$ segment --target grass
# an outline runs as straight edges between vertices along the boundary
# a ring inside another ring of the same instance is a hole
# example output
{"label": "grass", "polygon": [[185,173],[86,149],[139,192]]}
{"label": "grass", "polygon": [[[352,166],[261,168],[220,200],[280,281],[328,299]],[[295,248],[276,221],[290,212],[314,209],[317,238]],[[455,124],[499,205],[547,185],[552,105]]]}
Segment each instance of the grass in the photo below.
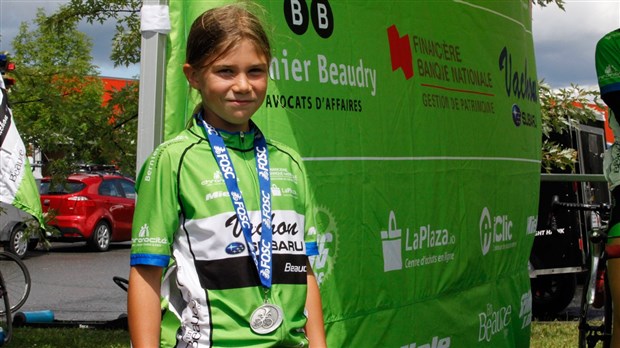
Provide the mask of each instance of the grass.
{"label": "grass", "polygon": [[[69,328],[58,329],[42,328],[29,328],[23,327],[15,329],[13,339],[7,347],[12,348],[61,348],[84,347],[113,348],[130,348],[128,331],[122,330],[104,330]],[[555,348],[576,347],[578,338],[577,321],[562,322],[558,321],[550,322],[533,321],[532,326],[531,348]],[[600,342],[597,347],[601,346]]]}
{"label": "grass", "polygon": [[[577,347],[578,343],[578,330],[576,321],[558,321],[546,322],[532,321],[532,331],[530,345],[531,348],[556,348]],[[597,347],[602,345],[598,344]]]}
{"label": "grass", "polygon": [[[553,348],[578,347],[578,321],[562,321],[542,322],[536,321],[532,323],[532,332],[530,346],[532,348]],[[602,342],[598,342],[595,348],[602,348]]]}
{"label": "grass", "polygon": [[111,348],[130,348],[128,331],[122,330],[103,330],[72,328],[34,328],[23,327],[14,329],[13,337],[7,348],[61,348],[84,347]]}

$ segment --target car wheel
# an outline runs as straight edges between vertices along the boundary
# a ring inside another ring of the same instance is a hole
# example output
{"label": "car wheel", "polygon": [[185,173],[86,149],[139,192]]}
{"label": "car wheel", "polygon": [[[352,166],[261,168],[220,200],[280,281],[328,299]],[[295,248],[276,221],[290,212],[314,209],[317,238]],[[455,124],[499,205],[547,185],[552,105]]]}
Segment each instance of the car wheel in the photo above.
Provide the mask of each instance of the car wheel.
{"label": "car wheel", "polygon": [[14,254],[20,258],[24,257],[28,249],[28,241],[25,237],[25,227],[22,225],[18,225],[12,230],[8,245],[8,251]]}
{"label": "car wheel", "polygon": [[104,221],[99,221],[93,231],[92,235],[89,241],[90,246],[96,251],[101,251],[99,252],[107,251],[109,247],[111,236],[111,229],[108,223]]}

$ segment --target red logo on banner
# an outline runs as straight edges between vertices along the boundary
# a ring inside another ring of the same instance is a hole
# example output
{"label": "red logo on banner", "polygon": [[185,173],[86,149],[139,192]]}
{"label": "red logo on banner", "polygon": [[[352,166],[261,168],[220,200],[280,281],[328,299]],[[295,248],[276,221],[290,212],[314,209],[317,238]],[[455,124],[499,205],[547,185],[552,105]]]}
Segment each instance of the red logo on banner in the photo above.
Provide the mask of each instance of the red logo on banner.
{"label": "red logo on banner", "polygon": [[410,79],[414,75],[411,48],[408,34],[402,37],[401,38],[395,25],[393,25],[387,29],[390,48],[392,70],[395,71],[400,68],[402,69],[406,79]]}

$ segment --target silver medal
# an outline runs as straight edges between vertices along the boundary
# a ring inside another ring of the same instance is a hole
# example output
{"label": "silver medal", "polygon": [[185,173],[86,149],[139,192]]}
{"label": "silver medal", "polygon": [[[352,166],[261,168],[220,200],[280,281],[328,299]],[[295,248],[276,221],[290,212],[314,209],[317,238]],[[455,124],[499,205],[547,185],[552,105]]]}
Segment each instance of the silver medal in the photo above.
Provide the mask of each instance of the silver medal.
{"label": "silver medal", "polygon": [[250,324],[252,331],[258,334],[266,334],[270,333],[274,331],[281,325],[283,318],[283,314],[282,310],[279,306],[267,303],[265,303],[253,311],[253,312],[250,318]]}

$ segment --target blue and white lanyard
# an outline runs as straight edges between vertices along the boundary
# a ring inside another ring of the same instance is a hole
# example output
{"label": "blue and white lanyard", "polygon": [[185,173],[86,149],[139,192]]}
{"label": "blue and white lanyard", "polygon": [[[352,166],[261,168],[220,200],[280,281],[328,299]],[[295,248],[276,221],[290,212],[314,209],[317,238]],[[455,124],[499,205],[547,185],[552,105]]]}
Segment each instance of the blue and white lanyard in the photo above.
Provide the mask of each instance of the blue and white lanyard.
{"label": "blue and white lanyard", "polygon": [[227,188],[238,219],[241,225],[248,249],[257,268],[261,284],[266,288],[270,288],[272,283],[272,233],[270,175],[268,153],[265,137],[258,131],[254,138],[254,149],[259,182],[261,213],[261,234],[259,250],[255,250],[252,240],[252,226],[246,206],[237,182],[237,175],[223,139],[216,129],[204,121],[201,114],[196,119],[201,122],[211,146],[212,153],[215,158]]}

